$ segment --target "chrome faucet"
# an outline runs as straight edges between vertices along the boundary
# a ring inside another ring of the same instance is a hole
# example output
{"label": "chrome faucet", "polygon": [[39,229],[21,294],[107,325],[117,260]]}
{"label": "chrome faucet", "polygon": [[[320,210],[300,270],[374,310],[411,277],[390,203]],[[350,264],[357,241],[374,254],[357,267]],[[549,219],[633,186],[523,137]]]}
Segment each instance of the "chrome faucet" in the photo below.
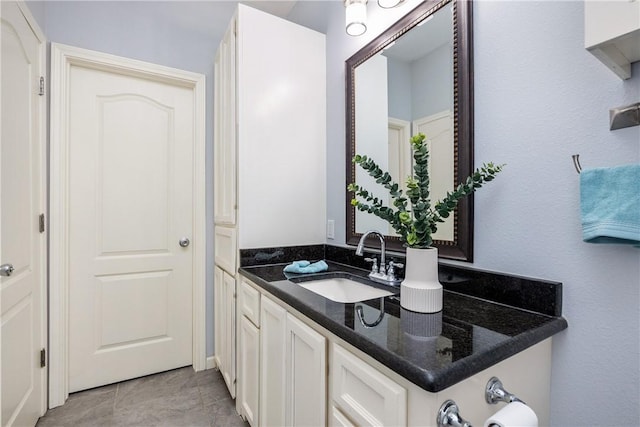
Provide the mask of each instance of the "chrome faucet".
{"label": "chrome faucet", "polygon": [[389,264],[389,268],[387,270],[386,259],[385,242],[384,237],[381,233],[375,230],[370,230],[364,233],[360,239],[355,252],[359,256],[363,256],[364,243],[369,235],[373,235],[379,238],[381,249],[380,265],[378,267],[375,258],[365,258],[365,261],[372,262],[373,264],[369,277],[373,280],[382,283],[390,285],[398,285],[402,280],[395,278],[395,268],[402,268],[403,264],[391,261]]}
{"label": "chrome faucet", "polygon": [[381,258],[380,263],[379,270],[386,273],[385,254],[385,243],[384,236],[379,232],[375,230],[369,230],[361,236],[355,253],[359,256],[363,256],[364,243],[366,239],[369,235],[373,235],[377,236],[380,242],[381,248]]}

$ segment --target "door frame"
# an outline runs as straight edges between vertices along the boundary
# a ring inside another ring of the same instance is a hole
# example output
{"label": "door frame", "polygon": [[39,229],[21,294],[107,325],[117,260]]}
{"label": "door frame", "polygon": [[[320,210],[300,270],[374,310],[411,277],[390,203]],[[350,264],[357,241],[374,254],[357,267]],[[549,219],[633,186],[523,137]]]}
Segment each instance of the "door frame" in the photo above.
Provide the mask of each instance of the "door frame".
{"label": "door frame", "polygon": [[50,135],[50,304],[49,408],[63,405],[69,394],[69,226],[69,143],[68,139],[69,83],[71,65],[81,66],[129,76],[141,77],[191,89],[194,95],[194,135],[193,158],[193,236],[192,240],[193,264],[192,312],[193,316],[192,349],[192,366],[197,372],[206,368],[206,276],[205,159],[205,75],[56,43],[51,43],[51,102]]}
{"label": "door frame", "polygon": [[[42,94],[34,107],[39,110],[38,118],[39,132],[37,136],[39,155],[39,162],[37,166],[40,171],[40,181],[39,210],[47,219],[47,146],[46,142],[47,108],[46,95]],[[39,280],[40,304],[41,321],[39,326],[41,339],[40,345],[43,350],[48,351],[47,338],[48,321],[47,316],[47,257],[48,253],[47,242],[47,233],[43,231],[40,235],[40,276]],[[29,8],[23,0],[14,0],[17,6],[35,35],[39,43],[39,68],[36,74],[47,82],[46,57],[46,38]],[[47,411],[47,382],[49,365],[40,369],[40,374],[36,380],[41,382],[40,413],[42,415]],[[37,88],[36,81],[33,88]],[[1,348],[1,335],[0,337],[0,350]],[[0,407],[0,418],[2,411]]]}

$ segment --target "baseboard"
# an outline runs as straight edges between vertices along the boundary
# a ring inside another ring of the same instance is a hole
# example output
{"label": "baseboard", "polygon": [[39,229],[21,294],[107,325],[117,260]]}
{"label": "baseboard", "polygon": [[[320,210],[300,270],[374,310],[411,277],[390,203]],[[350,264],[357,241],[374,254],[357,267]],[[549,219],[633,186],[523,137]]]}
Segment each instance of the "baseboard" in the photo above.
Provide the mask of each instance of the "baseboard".
{"label": "baseboard", "polygon": [[205,369],[211,369],[216,368],[215,356],[209,356],[206,358],[206,362]]}

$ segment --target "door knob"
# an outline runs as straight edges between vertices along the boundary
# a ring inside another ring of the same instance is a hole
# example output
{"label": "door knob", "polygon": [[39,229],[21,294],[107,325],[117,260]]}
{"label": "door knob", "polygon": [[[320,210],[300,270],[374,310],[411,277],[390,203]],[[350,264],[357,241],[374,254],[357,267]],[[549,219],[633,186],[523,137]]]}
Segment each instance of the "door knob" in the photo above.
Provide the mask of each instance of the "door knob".
{"label": "door knob", "polygon": [[179,245],[184,248],[189,246],[190,242],[191,241],[187,238],[185,237],[179,240]]}
{"label": "door knob", "polygon": [[0,276],[11,276],[11,275],[14,270],[14,268],[12,264],[4,264],[0,265]]}

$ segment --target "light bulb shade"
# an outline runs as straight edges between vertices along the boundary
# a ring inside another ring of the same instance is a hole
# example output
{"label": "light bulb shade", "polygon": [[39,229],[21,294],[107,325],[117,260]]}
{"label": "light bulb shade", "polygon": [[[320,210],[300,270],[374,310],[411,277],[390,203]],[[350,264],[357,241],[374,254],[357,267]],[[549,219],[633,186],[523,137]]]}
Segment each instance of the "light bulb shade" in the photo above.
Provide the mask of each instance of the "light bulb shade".
{"label": "light bulb shade", "polygon": [[360,0],[346,0],[345,5],[346,9],[345,13],[346,19],[346,31],[349,35],[356,36],[362,35],[366,30],[366,1]]}
{"label": "light bulb shade", "polygon": [[388,9],[389,8],[393,8],[397,6],[403,2],[405,0],[378,0],[378,5],[382,8]]}

